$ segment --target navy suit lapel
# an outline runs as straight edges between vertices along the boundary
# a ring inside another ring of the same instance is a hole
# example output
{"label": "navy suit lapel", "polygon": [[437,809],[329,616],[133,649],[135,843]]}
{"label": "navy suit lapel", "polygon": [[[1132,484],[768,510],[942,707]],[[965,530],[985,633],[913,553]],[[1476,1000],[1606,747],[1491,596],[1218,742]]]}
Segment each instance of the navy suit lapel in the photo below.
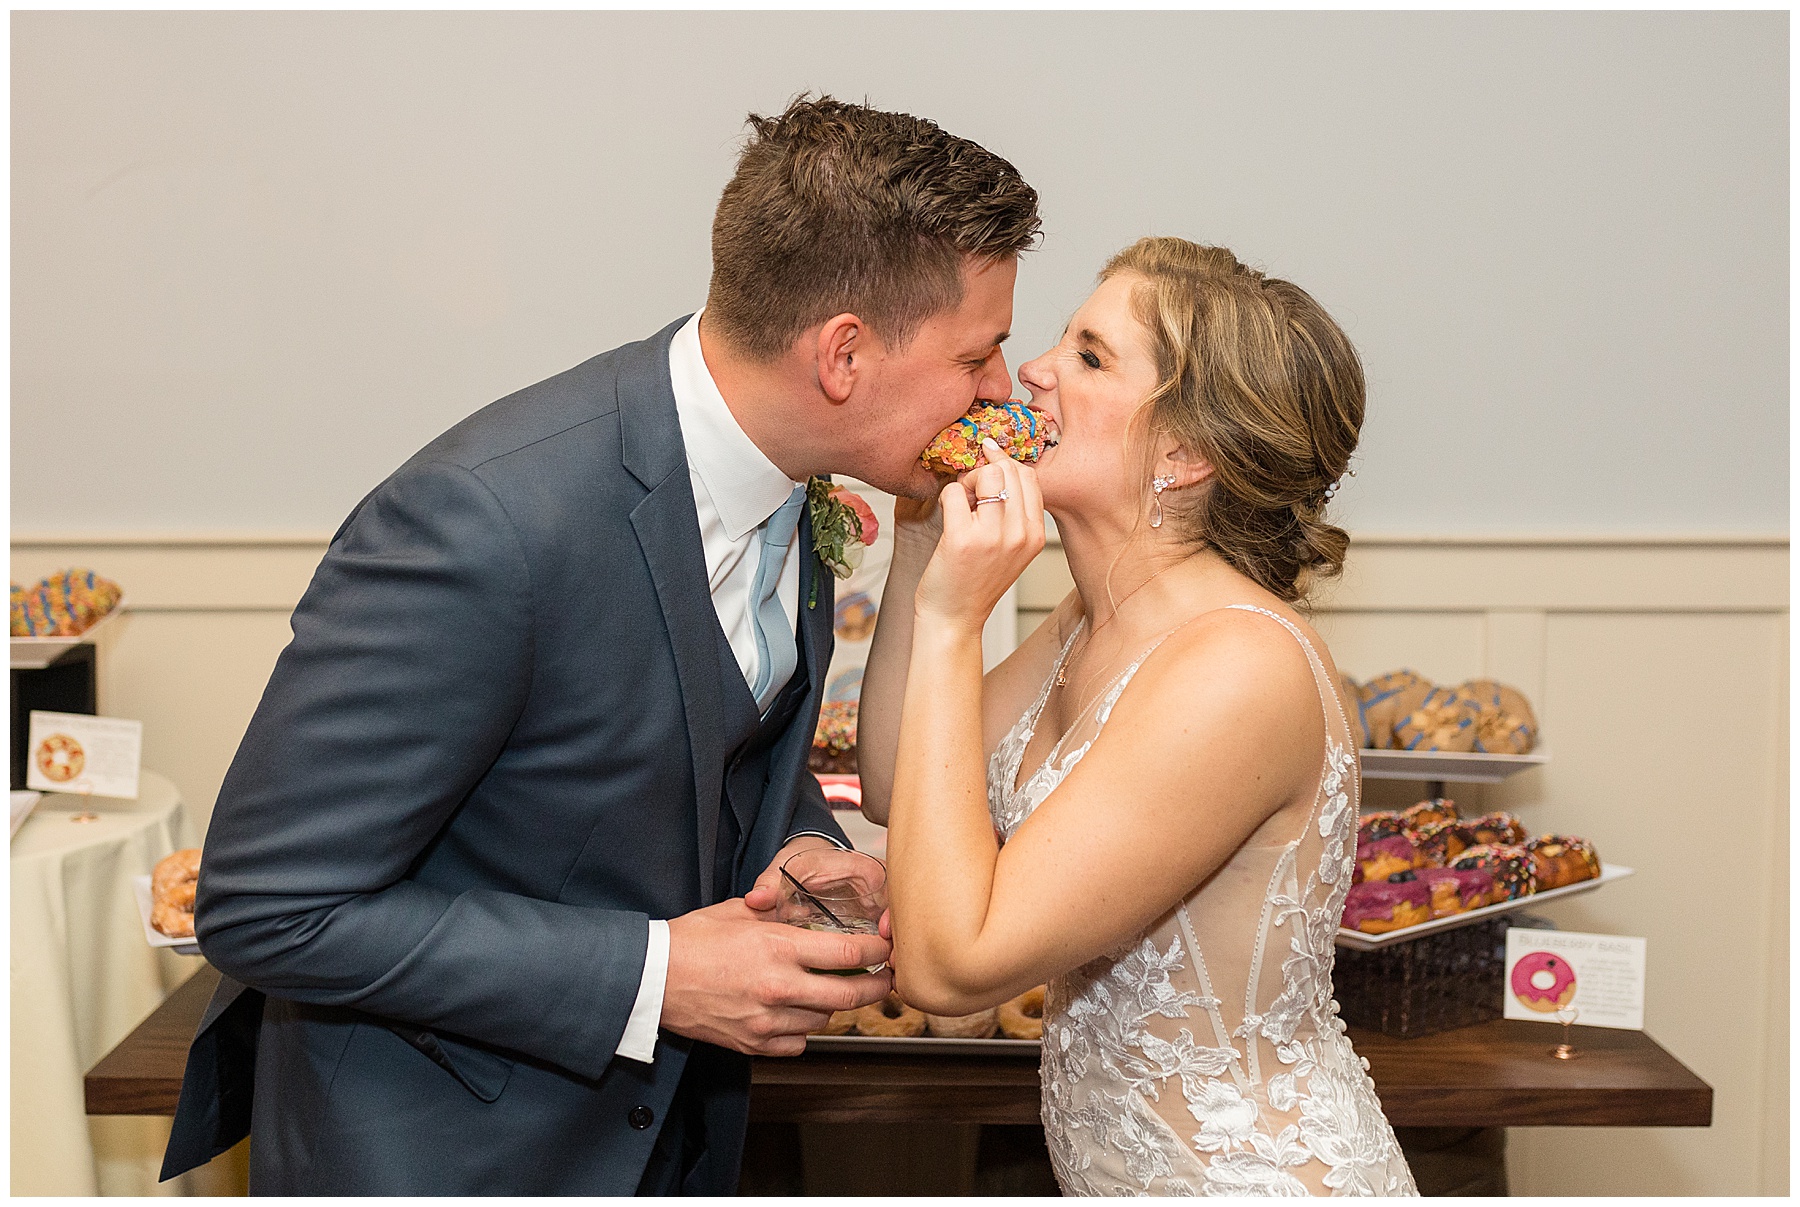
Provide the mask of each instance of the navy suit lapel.
{"label": "navy suit lapel", "polygon": [[698,869],[703,895],[711,897],[723,773],[721,671],[716,642],[717,618],[708,588],[703,546],[668,369],[668,349],[673,336],[688,319],[683,318],[631,350],[636,354],[619,367],[618,392],[623,464],[650,491],[629,517],[656,590],[676,665],[692,758],[698,843]]}
{"label": "navy suit lapel", "polygon": [[[821,697],[826,689],[825,677],[832,651],[835,578],[822,564],[814,551],[810,506],[800,526],[800,552],[802,557],[799,592],[800,616],[801,666],[809,675],[813,693]],[[808,609],[808,600],[814,601],[814,606]]]}

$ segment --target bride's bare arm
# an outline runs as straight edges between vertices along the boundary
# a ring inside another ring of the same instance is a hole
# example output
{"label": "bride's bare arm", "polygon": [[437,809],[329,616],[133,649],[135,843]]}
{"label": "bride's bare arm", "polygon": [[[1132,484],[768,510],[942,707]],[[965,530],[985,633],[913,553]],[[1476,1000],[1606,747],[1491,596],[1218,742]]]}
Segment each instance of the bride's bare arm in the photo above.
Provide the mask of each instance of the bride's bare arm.
{"label": "bride's bare arm", "polygon": [[[896,504],[895,545],[876,630],[866,664],[858,712],[857,744],[863,815],[878,824],[887,824],[901,714],[912,657],[915,594],[921,577],[937,545],[942,526],[937,503],[899,499]],[[1014,652],[980,679],[982,755],[984,761],[1031,702],[1047,677],[1066,633],[1080,612],[1073,592]]]}
{"label": "bride's bare arm", "polygon": [[1141,668],[1088,754],[1002,849],[989,821],[980,753],[966,736],[979,721],[980,627],[966,617],[920,605],[915,627],[889,824],[888,850],[897,988],[908,1002],[933,1013],[960,1014],[988,1007],[1091,959],[1147,927],[1224,864],[1240,845],[1311,783],[1323,752],[1317,695],[1305,655],[1282,629],[1242,611],[1207,615],[1172,638]]}

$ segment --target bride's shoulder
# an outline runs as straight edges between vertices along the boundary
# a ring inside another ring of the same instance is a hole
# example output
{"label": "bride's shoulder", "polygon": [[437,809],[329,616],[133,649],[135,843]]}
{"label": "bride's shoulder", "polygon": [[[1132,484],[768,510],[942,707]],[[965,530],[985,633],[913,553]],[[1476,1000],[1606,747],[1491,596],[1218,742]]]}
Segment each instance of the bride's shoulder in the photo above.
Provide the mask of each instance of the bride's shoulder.
{"label": "bride's shoulder", "polygon": [[1235,697],[1264,708],[1316,707],[1316,682],[1305,646],[1312,646],[1328,669],[1330,665],[1322,643],[1303,618],[1286,611],[1253,605],[1220,607],[1198,614],[1174,629],[1145,662],[1138,675],[1147,696],[1164,692],[1195,693],[1195,685],[1205,684],[1205,695],[1215,701]]}

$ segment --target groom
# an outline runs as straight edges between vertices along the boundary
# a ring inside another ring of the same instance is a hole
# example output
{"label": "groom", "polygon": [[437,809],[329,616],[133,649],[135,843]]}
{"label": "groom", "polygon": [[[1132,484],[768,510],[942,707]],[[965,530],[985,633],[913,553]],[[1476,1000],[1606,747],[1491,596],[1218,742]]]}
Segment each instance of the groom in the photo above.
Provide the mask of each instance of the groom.
{"label": "groom", "polygon": [[1005,398],[1011,386],[999,347],[1010,325],[1017,256],[1037,238],[1036,194],[1006,161],[921,119],[825,99],[759,118],[714,218],[712,279],[705,310],[488,406],[428,445],[362,501],[337,533],[293,617],[293,632],[219,794],[205,850],[197,908],[199,945],[225,977],[193,1044],[163,1176],[194,1167],[251,1132],[251,1191],[270,1194],[733,1193],[748,1109],[749,1054],[794,1055],[829,1012],[880,1000],[891,975],[819,976],[806,969],[870,966],[888,957],[883,939],[808,932],[772,922],[774,869],[796,849],[844,841],[805,765],[832,643],[832,578],[814,553],[806,481],[836,471],[915,497],[936,491],[918,451],[979,397]]}

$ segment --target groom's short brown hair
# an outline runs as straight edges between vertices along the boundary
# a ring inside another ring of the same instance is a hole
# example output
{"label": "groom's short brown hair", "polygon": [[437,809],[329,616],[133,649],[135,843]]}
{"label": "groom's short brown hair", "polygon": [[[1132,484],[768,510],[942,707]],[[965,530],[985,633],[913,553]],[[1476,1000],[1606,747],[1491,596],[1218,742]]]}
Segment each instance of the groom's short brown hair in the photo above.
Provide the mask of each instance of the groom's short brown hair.
{"label": "groom's short brown hair", "polygon": [[713,266],[707,305],[710,325],[740,351],[761,361],[778,357],[806,329],[839,313],[856,313],[885,341],[903,347],[924,320],[962,301],[962,261],[1012,259],[1035,242],[1041,225],[1035,191],[1006,160],[926,119],[802,94],[779,117],[748,116],[751,134],[717,208],[712,235]]}

